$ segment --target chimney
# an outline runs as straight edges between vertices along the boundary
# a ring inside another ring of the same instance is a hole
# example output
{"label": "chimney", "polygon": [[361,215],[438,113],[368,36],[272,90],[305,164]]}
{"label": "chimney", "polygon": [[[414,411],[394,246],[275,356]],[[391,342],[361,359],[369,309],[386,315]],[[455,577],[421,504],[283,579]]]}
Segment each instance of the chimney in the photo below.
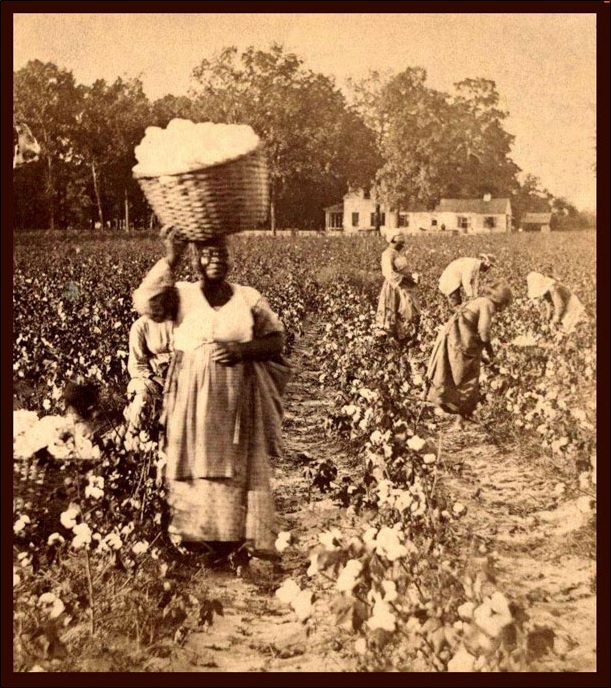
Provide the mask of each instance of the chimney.
{"label": "chimney", "polygon": [[491,199],[491,194],[489,193],[485,193],[483,196],[483,201],[485,202],[489,202]]}

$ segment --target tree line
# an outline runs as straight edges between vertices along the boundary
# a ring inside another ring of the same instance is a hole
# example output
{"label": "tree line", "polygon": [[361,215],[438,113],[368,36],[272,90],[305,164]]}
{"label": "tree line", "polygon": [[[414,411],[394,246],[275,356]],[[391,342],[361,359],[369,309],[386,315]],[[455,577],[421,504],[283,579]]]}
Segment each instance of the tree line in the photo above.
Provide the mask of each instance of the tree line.
{"label": "tree line", "polygon": [[373,188],[380,201],[393,208],[430,209],[443,197],[481,197],[484,193],[511,198],[517,220],[525,212],[552,209],[560,217],[583,221],[576,208],[564,199],[554,199],[532,174],[518,182],[519,168],[511,158],[513,136],[503,128],[507,114],[499,106],[500,98],[493,80],[468,78],[456,84],[451,94],[427,86],[425,70],[412,66],[397,74],[370,72],[364,79],[350,81],[345,94],[332,77],[309,70],[300,57],[273,43],[268,50],[228,47],[202,61],[192,71],[192,86],[187,96],[166,95],[152,102],[146,95],[140,78],[119,77],[112,84],[100,78],[91,85],[78,84],[70,70],[34,59],[14,74],[14,119],[27,122],[42,147],[40,162],[22,167],[13,177],[14,228],[41,228],[148,227],[154,218],[130,170],[135,164],[134,150],[149,125],[164,127],[175,117],[204,121],[250,124],[265,143],[270,168],[271,200],[267,227],[310,229],[324,226],[323,207],[339,202],[349,187]]}

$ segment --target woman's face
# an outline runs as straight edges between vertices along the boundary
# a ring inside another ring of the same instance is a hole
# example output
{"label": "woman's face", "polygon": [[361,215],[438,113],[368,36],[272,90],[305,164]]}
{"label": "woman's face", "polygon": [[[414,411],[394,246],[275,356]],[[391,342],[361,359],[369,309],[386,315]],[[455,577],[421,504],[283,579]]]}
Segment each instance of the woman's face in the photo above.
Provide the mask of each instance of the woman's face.
{"label": "woman's face", "polygon": [[214,282],[220,282],[224,280],[229,272],[230,263],[229,262],[229,251],[227,246],[223,244],[218,245],[198,246],[197,249],[199,270],[202,275],[207,281]]}

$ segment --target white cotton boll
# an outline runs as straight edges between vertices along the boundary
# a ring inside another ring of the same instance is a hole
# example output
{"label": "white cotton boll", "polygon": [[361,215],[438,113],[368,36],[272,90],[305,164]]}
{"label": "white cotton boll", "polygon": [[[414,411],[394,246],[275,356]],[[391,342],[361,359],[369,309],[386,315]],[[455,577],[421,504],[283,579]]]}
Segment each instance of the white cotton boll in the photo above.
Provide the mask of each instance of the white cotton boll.
{"label": "white cotton boll", "polygon": [[143,144],[142,144],[135,146],[134,152],[135,156],[139,163],[143,163],[146,158],[146,150]]}
{"label": "white cotton boll", "polygon": [[184,133],[193,127],[194,123],[190,120],[179,118],[173,118],[168,124],[166,130],[167,133],[172,135]]}
{"label": "white cotton boll", "polygon": [[135,151],[138,163],[134,168],[134,173],[151,176],[172,175],[218,164],[237,158],[254,150],[259,144],[259,138],[250,126],[207,122],[195,124],[189,120],[175,118],[168,125],[167,129],[163,130],[156,127],[149,127],[143,140]]}
{"label": "white cotton boll", "polygon": [[153,126],[148,126],[145,130],[145,140],[151,141],[155,139],[160,138],[163,134],[163,130],[161,127]]}

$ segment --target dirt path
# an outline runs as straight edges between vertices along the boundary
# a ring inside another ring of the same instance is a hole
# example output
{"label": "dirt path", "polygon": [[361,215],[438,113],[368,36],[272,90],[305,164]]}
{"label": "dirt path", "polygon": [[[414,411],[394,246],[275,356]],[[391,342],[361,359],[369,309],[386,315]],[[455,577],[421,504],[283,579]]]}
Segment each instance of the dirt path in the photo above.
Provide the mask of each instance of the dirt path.
{"label": "dirt path", "polygon": [[[458,523],[458,535],[477,557],[494,553],[498,587],[527,610],[534,624],[554,630],[553,651],[546,654],[536,667],[542,671],[593,671],[595,667],[595,571],[592,517],[588,499],[566,495],[542,465],[530,464],[489,444],[486,434],[474,430],[445,436],[440,481],[455,501],[460,501],[468,507],[465,517]],[[315,324],[309,324],[293,355],[295,375],[287,390],[285,425],[285,457],[274,465],[273,486],[281,529],[290,531],[299,538],[299,546],[286,552],[280,569],[266,562],[252,562],[252,575],[245,580],[228,573],[209,572],[201,583],[224,604],[224,617],[217,617],[209,632],[193,634],[175,657],[156,660],[150,671],[220,672],[355,671],[352,648],[344,647],[332,628],[319,627],[307,635],[304,626],[274,596],[275,589],[292,573],[298,574],[319,531],[341,522],[342,512],[329,501],[309,492],[311,482],[304,477],[304,470],[311,462],[329,458],[341,470],[350,470],[350,458],[340,444],[329,440],[324,431],[325,406],[332,405],[331,395],[322,393],[318,384],[318,365],[310,353],[317,334]]]}
{"label": "dirt path", "polygon": [[448,436],[443,452],[444,474],[442,482],[454,497],[468,507],[459,531],[476,555],[494,554],[498,586],[506,595],[526,609],[533,623],[554,632],[553,650],[539,660],[536,669],[543,671],[595,671],[596,616],[593,503],[586,493],[568,494],[566,486],[541,464],[533,464],[489,444],[483,432],[471,431],[467,434]]}

